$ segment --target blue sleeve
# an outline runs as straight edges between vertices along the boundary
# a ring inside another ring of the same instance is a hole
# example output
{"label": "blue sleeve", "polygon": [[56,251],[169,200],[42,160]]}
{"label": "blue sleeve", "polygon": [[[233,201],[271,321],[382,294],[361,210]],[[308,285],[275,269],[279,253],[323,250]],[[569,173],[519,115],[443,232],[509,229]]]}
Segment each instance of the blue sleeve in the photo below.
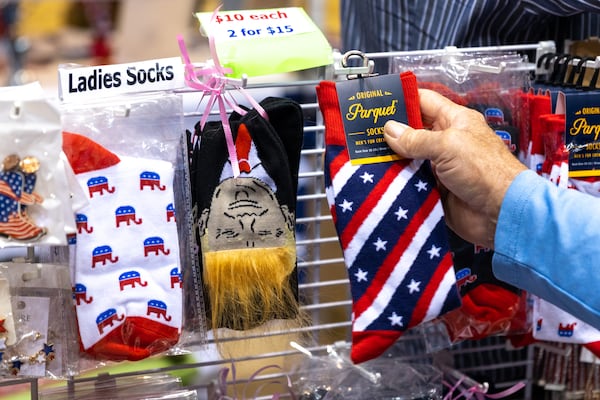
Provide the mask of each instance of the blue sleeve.
{"label": "blue sleeve", "polygon": [[576,317],[600,329],[600,259],[598,255],[600,248],[600,199],[571,189],[560,189],[531,170],[520,173],[508,189],[502,204],[496,229],[493,270],[497,278],[521,288],[546,300]]}

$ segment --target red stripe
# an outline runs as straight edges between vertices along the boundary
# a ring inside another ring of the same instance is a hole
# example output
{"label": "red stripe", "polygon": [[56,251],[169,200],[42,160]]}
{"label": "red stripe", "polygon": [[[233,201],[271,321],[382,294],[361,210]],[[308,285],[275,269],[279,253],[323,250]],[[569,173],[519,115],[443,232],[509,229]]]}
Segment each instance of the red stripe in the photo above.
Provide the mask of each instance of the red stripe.
{"label": "red stripe", "polygon": [[412,219],[399,239],[382,264],[378,269],[376,274],[364,294],[355,303],[353,309],[356,318],[362,314],[372,304],[391,274],[402,255],[406,250],[417,231],[427,217],[438,202],[439,198],[437,191],[432,191]]}
{"label": "red stripe", "polygon": [[358,230],[362,225],[367,217],[371,214],[377,203],[406,164],[402,164],[398,162],[391,164],[391,166],[373,188],[369,195],[356,211],[340,236],[340,237],[344,250],[355,235]]}
{"label": "red stripe", "polygon": [[348,162],[349,162],[349,158],[347,150],[343,149],[345,150],[340,151],[338,155],[333,159],[329,166],[330,176],[332,181],[333,181],[335,177],[342,167]]}
{"label": "red stripe", "polygon": [[9,197],[14,200],[19,200],[19,199],[15,194],[11,187],[4,181],[0,181],[0,195],[5,195]]}
{"label": "red stripe", "polygon": [[432,300],[439,288],[440,284],[448,270],[453,267],[453,261],[450,252],[447,252],[438,265],[434,274],[426,286],[416,305],[408,326],[411,327],[415,326],[421,323],[425,317]]}
{"label": "red stripe", "polygon": [[9,216],[7,223],[0,223],[0,229],[2,233],[13,236],[19,238],[26,237],[24,236],[35,234],[42,229],[29,222],[23,217],[15,213],[14,213]]}
{"label": "red stripe", "polygon": [[331,213],[333,223],[336,224],[337,222],[337,214],[335,206],[335,202],[334,204],[330,205],[330,215]]}

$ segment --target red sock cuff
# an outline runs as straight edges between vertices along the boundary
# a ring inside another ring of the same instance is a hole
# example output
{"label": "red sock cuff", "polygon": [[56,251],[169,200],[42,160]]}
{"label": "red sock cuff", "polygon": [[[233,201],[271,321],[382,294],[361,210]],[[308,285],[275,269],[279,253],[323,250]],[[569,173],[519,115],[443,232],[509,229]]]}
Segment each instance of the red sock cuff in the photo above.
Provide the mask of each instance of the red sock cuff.
{"label": "red sock cuff", "polygon": [[408,125],[416,129],[421,129],[423,126],[420,109],[419,97],[416,77],[412,72],[408,71],[400,74],[400,79],[402,84],[404,95],[404,100]]}
{"label": "red sock cuff", "polygon": [[550,97],[546,95],[534,95],[530,105],[530,128],[532,145],[531,154],[543,154],[543,143],[541,138],[542,130],[540,123],[540,116],[546,114],[550,114],[552,106]]}
{"label": "red sock cuff", "polygon": [[335,82],[327,81],[322,81],[316,88],[317,95],[320,108],[323,115],[325,126],[327,127],[325,135],[326,135],[326,144],[345,146],[345,140],[344,131]]}

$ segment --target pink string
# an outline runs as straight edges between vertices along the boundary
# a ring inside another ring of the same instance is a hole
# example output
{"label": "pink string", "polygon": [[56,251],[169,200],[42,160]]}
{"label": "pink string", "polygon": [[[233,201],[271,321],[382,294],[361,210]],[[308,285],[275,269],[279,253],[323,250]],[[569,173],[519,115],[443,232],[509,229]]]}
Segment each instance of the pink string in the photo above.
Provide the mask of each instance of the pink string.
{"label": "pink string", "polygon": [[[237,393],[235,390],[236,380],[235,365],[232,363],[231,370],[232,383],[234,386],[234,397],[227,396],[227,377],[229,373],[229,368],[222,368],[219,372],[217,385],[219,394],[218,400],[238,400]],[[256,389],[252,398],[253,399],[257,398],[262,390],[266,387],[273,384],[284,386],[288,392],[291,398],[295,400],[295,396],[293,392],[291,378],[285,373],[286,381],[284,382],[278,381],[276,380],[267,382],[261,385]],[[251,383],[257,378],[257,376],[266,370],[272,368],[282,371],[282,368],[277,365],[268,365],[261,368],[254,372],[248,379],[243,391],[241,400],[246,400],[246,390]],[[277,400],[281,397],[279,393],[274,393],[271,398],[273,400]]]}
{"label": "pink string", "polygon": [[[268,116],[264,109],[247,93],[239,82],[225,76],[233,71],[224,67],[220,64],[216,50],[214,35],[209,35],[209,46],[213,64],[199,68],[193,65],[181,34],[177,38],[185,68],[184,75],[187,86],[203,92],[202,98],[209,95],[200,123],[200,128],[203,129],[210,113],[216,102],[218,104],[220,117],[224,130],[229,158],[232,168],[233,177],[239,176],[240,172],[235,145],[226,109],[226,105],[230,107],[240,115],[245,115],[246,111],[240,107],[232,96],[228,97],[227,87],[232,87],[242,93],[252,106],[264,119],[268,120]],[[212,13],[211,23],[215,20],[219,7]]]}
{"label": "pink string", "polygon": [[[464,378],[460,378],[452,387],[448,382],[444,381],[443,384],[450,388],[449,393],[445,396],[443,400],[456,400],[461,398],[468,399],[476,398],[476,400],[495,399],[502,399],[515,393],[525,387],[525,382],[520,382],[501,392],[494,394],[489,394],[485,392],[478,386],[474,386],[467,388],[462,388],[461,385],[463,382]],[[459,391],[459,394],[452,398],[456,391]]]}
{"label": "pink string", "polygon": [[[237,177],[240,173],[237,155],[232,133],[223,98],[226,92],[225,87],[226,81],[219,79],[223,74],[224,69],[215,67],[208,67],[198,70],[192,64],[182,36],[178,34],[178,42],[185,66],[185,75],[186,84],[191,88],[203,91],[203,96],[210,95],[200,123],[200,128],[203,129],[211,110],[216,102],[218,103],[220,116],[222,122],[225,135],[228,153],[233,172],[233,177]],[[198,77],[204,75],[210,75],[206,82],[202,82]]]}

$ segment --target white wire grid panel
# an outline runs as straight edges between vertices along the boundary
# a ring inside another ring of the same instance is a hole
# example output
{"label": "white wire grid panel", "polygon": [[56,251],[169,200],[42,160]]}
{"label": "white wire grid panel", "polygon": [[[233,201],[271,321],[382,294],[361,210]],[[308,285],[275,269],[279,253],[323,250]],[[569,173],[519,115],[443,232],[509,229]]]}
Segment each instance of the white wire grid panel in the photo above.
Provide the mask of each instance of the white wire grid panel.
{"label": "white wire grid panel", "polygon": [[[324,153],[324,126],[316,98],[315,87],[321,78],[331,78],[332,72],[328,70],[311,71],[307,80],[298,79],[270,84],[251,84],[247,90],[258,101],[269,95],[293,98],[300,103],[304,114],[304,141],[298,187],[297,220],[297,244],[300,301],[312,321],[309,325],[294,331],[273,329],[267,333],[245,335],[243,339],[230,341],[233,348],[239,351],[232,359],[223,359],[216,355],[209,340],[208,351],[200,351],[169,367],[147,370],[141,368],[132,372],[115,374],[116,379],[138,375],[193,370],[195,377],[188,383],[188,387],[198,389],[199,398],[210,389],[211,383],[219,369],[235,363],[238,374],[237,383],[244,383],[252,372],[265,365],[280,365],[289,371],[301,354],[288,345],[290,341],[310,337],[309,350],[316,354],[324,354],[328,345],[338,341],[350,341],[351,303],[349,284],[339,243],[328,208],[324,187],[323,157]],[[442,353],[454,367],[477,380],[490,382],[495,390],[503,390],[522,380],[531,383],[533,351],[529,348],[515,350],[509,349],[503,337],[492,337],[482,341],[463,343]],[[402,337],[392,351],[396,357],[406,362],[430,362],[433,356],[427,353],[422,332],[417,330]],[[184,93],[186,127],[191,130],[202,115],[198,93]],[[22,383],[30,385],[31,399],[38,399],[39,384],[36,379],[0,382],[0,386]],[[66,383],[76,392],[77,385],[98,379],[94,376],[90,378],[74,378]],[[281,378],[283,374],[262,374],[254,380],[258,383]],[[515,399],[531,399],[531,384],[521,391]],[[212,111],[217,118],[218,111]]]}

